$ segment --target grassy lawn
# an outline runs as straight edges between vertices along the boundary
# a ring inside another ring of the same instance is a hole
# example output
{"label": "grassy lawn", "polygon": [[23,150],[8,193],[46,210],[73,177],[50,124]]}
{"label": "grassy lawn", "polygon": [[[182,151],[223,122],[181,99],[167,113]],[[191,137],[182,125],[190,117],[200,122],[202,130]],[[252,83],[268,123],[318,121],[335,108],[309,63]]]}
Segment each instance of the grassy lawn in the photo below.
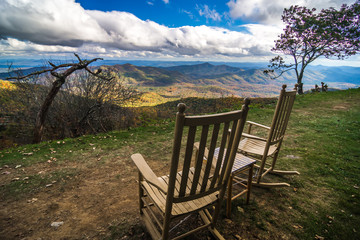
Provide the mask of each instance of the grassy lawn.
{"label": "grassy lawn", "polygon": [[[277,166],[279,169],[290,170],[294,169],[300,172],[301,176],[285,177],[280,181],[288,181],[293,187],[267,190],[261,189],[254,189],[254,201],[249,206],[241,205],[246,211],[237,213],[233,220],[236,224],[244,224],[248,226],[250,232],[254,225],[261,239],[271,235],[276,239],[315,239],[359,239],[360,213],[359,197],[360,175],[360,164],[359,160],[360,152],[360,92],[358,89],[346,91],[298,96],[294,108],[287,131],[287,137],[282,148]],[[271,121],[268,109],[255,109],[249,113],[248,119],[268,125]],[[247,237],[251,238],[251,234]]]}
{"label": "grassy lawn", "polygon": [[[149,239],[138,218],[136,182],[136,170],[129,158],[132,153],[141,152],[158,174],[167,173],[173,135],[174,121],[162,120],[148,126],[93,136],[85,136],[75,139],[67,139],[0,150],[0,197],[1,201],[0,220],[0,235],[8,239],[20,238],[73,239]],[[228,239],[360,239],[360,161],[360,89],[342,91],[297,96],[284,143],[277,164],[278,169],[299,171],[302,175],[281,177],[267,175],[266,180],[288,182],[292,187],[268,189],[253,188],[250,204],[246,205],[243,199],[233,200],[232,219],[226,219],[223,212],[218,229]],[[254,104],[249,112],[248,120],[269,125],[276,104]],[[64,220],[64,225],[55,230],[49,226],[51,221]],[[86,213],[87,218],[92,219],[91,223],[78,220]],[[119,206],[119,195],[124,203],[128,201],[129,205]],[[66,223],[77,223],[70,228],[66,228]],[[39,228],[30,227],[36,220]],[[89,207],[89,195],[94,203]],[[21,217],[16,216],[20,209],[23,213]],[[39,199],[32,203],[28,201],[32,199]],[[37,212],[29,210],[31,205]],[[200,235],[197,239],[208,239]],[[75,194],[77,200],[71,200]],[[73,205],[77,206],[70,211]]]}

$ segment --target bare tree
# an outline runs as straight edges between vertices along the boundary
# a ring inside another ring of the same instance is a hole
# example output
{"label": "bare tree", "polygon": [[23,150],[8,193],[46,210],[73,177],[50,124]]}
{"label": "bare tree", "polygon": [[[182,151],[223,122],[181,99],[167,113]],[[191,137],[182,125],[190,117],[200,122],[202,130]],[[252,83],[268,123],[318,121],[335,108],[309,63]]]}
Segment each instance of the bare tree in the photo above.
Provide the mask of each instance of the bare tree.
{"label": "bare tree", "polygon": [[24,76],[11,77],[7,79],[16,79],[18,80],[29,79],[35,76],[38,76],[45,73],[49,73],[55,78],[50,89],[41,105],[40,109],[37,114],[36,119],[33,138],[33,143],[38,143],[41,141],[45,122],[49,109],[60,89],[66,82],[66,81],[70,75],[79,70],[84,70],[99,79],[103,81],[109,81],[113,78],[111,77],[101,75],[101,69],[98,69],[97,72],[93,72],[89,67],[90,64],[98,60],[103,60],[100,58],[96,58],[89,60],[82,60],[75,52],[74,54],[79,62],[73,63],[69,63],[61,64],[57,65],[49,61],[51,68],[38,71],[34,72]]}
{"label": "bare tree", "polygon": [[101,71],[106,74],[109,80],[99,79],[86,71],[80,71],[72,75],[64,85],[59,98],[58,103],[65,103],[68,110],[58,111],[69,117],[63,117],[63,119],[68,119],[69,129],[71,132],[71,136],[77,136],[86,133],[89,128],[95,133],[101,131],[108,131],[117,127],[106,127],[105,121],[109,122],[113,125],[121,120],[120,119],[119,115],[124,115],[127,113],[127,109],[123,107],[124,103],[128,103],[137,98],[138,93],[135,89],[128,87],[123,84],[123,80],[116,72],[112,72],[105,69]]}

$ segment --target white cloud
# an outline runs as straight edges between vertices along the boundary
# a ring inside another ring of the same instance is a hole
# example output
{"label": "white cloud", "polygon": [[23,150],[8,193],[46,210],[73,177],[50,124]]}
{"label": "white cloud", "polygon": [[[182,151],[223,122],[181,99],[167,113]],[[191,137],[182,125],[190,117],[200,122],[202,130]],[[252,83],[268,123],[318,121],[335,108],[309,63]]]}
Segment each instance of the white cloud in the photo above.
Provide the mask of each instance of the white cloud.
{"label": "white cloud", "polygon": [[166,4],[169,4],[169,0],[164,0],[162,1]]}
{"label": "white cloud", "polygon": [[66,46],[52,45],[45,45],[37,44],[27,41],[21,41],[17,39],[13,38],[10,38],[6,39],[0,39],[0,56],[18,56],[26,54],[40,54],[44,52],[49,53],[72,53],[78,50],[77,48],[73,47]]}
{"label": "white cloud", "polygon": [[261,44],[253,35],[240,32],[230,31],[226,29],[203,26],[191,27],[193,26],[187,26],[176,28],[169,28],[148,20],[144,21],[129,13],[119,12],[114,12],[88,11],[88,14],[94,18],[97,22],[108,34],[113,41],[103,44],[109,47],[125,50],[141,51],[164,52],[171,52],[184,55],[205,55],[218,54],[238,56],[252,53],[250,49],[263,49],[262,47],[254,45]]}
{"label": "white cloud", "polygon": [[284,8],[288,8],[292,5],[298,5],[305,6],[309,8],[314,8],[314,7],[318,10],[325,8],[333,7],[338,8],[344,3],[348,4],[352,4],[355,0],[344,0],[340,1],[336,0],[293,0],[289,1],[283,0],[270,0],[272,1],[264,0],[230,0],[227,4],[230,10],[230,14],[231,18],[236,19],[240,19],[263,23],[266,24],[281,24],[281,16]]}
{"label": "white cloud", "polygon": [[209,5],[204,5],[201,7],[197,5],[196,6],[196,7],[198,11],[200,16],[204,16],[207,20],[210,19],[214,20],[215,21],[221,21],[221,16],[215,9],[211,10],[208,6]]}
{"label": "white cloud", "polygon": [[179,9],[180,14],[181,13],[185,13],[190,19],[194,19],[194,17],[193,13],[184,9]]}
{"label": "white cloud", "polygon": [[[269,55],[270,48],[263,38],[258,37],[255,25],[245,26],[251,33],[232,31],[222,28],[204,26],[171,28],[161,25],[149,20],[143,21],[131,13],[115,11],[105,12],[94,10],[86,10],[73,0],[26,0],[10,1],[0,0],[0,36],[4,37],[0,42],[0,49],[4,50],[2,54],[14,52],[19,48],[19,53],[32,52],[38,51],[43,53],[50,52],[84,52],[88,54],[117,55],[125,56],[127,51],[134,56],[193,56],[197,57],[226,56],[234,57],[256,55]],[[216,12],[204,7],[204,14],[215,19],[219,18]]]}
{"label": "white cloud", "polygon": [[265,23],[279,23],[281,20],[281,14],[283,9],[289,5],[286,1],[274,1],[276,0],[270,2],[266,0],[250,0],[252,1],[244,0],[232,0],[227,3],[230,10],[230,14],[231,18],[236,19],[242,19],[257,22],[257,21]]}
{"label": "white cloud", "polygon": [[11,1],[1,0],[0,7],[0,35],[4,36],[8,36],[24,40],[28,40],[35,43],[49,45],[81,46],[85,42],[91,41],[103,42],[108,40],[106,32],[100,28],[96,21],[93,20],[79,4],[71,0],[46,1],[42,0],[25,0]]}
{"label": "white cloud", "polygon": [[[77,52],[85,56],[135,58],[185,58],[189,57],[215,59],[256,58],[256,60],[268,60],[271,54],[270,50],[276,38],[282,31],[281,27],[258,24],[251,24],[240,26],[239,31],[233,31],[223,28],[203,26],[186,26],[175,28],[170,28],[149,20],[143,21],[131,13],[115,11],[107,12],[92,10],[86,10],[73,0],[0,0],[0,56],[43,55],[51,55],[65,53]],[[217,12],[204,7],[202,13],[210,18],[218,19]],[[258,5],[249,3],[248,9],[258,6],[262,0],[254,0]],[[240,1],[232,1],[235,7]]]}

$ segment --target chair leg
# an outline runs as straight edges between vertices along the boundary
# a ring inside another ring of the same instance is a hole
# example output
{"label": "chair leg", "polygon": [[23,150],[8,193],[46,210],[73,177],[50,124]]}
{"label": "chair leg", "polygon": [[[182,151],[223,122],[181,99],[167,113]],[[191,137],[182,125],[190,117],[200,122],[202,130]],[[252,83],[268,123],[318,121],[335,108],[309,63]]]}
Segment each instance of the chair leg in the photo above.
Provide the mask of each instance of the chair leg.
{"label": "chair leg", "polygon": [[[199,212],[200,216],[204,222],[205,224],[209,224],[209,223],[213,222],[210,214],[207,209]],[[210,225],[208,229],[209,229],[210,232],[216,239],[221,240],[225,240],[225,239],[220,233],[214,226],[215,225]]]}
{"label": "chair leg", "polygon": [[161,240],[167,240],[169,239],[170,223],[170,212],[168,211],[169,212],[165,213],[163,225],[162,236]]}
{"label": "chair leg", "polygon": [[226,208],[226,214],[227,218],[230,218],[231,216],[231,209],[232,193],[233,178],[233,174],[232,176],[231,174],[228,182],[227,191]]}
{"label": "chair leg", "polygon": [[143,204],[142,198],[144,194],[144,190],[142,189],[141,182],[143,179],[143,178],[140,172],[138,172],[138,174],[139,186],[138,184],[139,190],[138,188],[139,192],[139,208],[141,216],[143,213],[142,214],[142,210],[144,207],[144,202]]}
{"label": "chair leg", "polygon": [[223,186],[220,190],[218,199],[215,205],[214,213],[212,215],[211,221],[211,225],[214,227],[216,223],[219,216],[222,200],[224,199],[224,197],[227,185]]}
{"label": "chair leg", "polygon": [[250,195],[251,191],[252,182],[252,178],[254,165],[252,164],[249,170],[248,179],[247,185],[247,189],[246,204],[249,204]]}
{"label": "chair leg", "polygon": [[266,154],[264,154],[261,160],[261,164],[260,167],[258,171],[258,175],[256,179],[256,183],[258,183],[259,184],[261,180],[265,166],[266,158],[267,158]]}
{"label": "chair leg", "polygon": [[221,240],[225,240],[225,239],[216,228],[211,228],[210,226],[210,229],[209,229],[212,234],[216,239]]}
{"label": "chair leg", "polygon": [[279,153],[281,148],[282,143],[282,139],[278,144],[277,150],[276,151],[272,158],[273,158],[272,164],[271,166],[273,170],[275,168],[275,166],[277,159]]}

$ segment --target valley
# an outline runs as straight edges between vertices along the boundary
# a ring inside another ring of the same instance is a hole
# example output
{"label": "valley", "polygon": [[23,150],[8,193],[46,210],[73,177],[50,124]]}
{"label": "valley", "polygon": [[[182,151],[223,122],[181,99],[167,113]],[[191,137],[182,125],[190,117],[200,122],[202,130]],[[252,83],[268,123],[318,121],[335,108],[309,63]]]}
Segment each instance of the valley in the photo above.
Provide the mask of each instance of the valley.
{"label": "valley", "polygon": [[[227,97],[231,96],[240,97],[272,97],[277,96],[282,84],[286,84],[292,88],[296,82],[295,73],[292,71],[285,73],[280,77],[276,79],[272,79],[262,71],[267,68],[265,63],[236,63],[208,62],[162,62],[140,61],[113,61],[105,60],[103,61],[98,61],[93,68],[101,68],[118,76],[120,81],[125,85],[136,89],[141,95],[139,99],[132,104],[132,106],[153,106],[171,101],[189,97],[212,98]],[[320,66],[310,66],[306,72],[303,80],[304,84],[304,90],[310,90],[316,84],[321,85],[321,82],[325,82],[332,89],[342,89],[355,88],[360,86],[360,67],[348,67],[344,66],[334,67]],[[23,74],[27,74],[33,71],[37,71],[44,68],[37,65],[36,67],[23,69]],[[9,75],[14,76],[18,72],[14,71],[9,73],[0,73],[0,79],[6,79]]]}
{"label": "valley", "polygon": [[[192,97],[209,98],[215,98],[232,96],[239,97],[276,97],[282,84],[286,84],[291,87],[296,83],[296,78],[294,73],[290,72],[284,74],[277,79],[272,79],[263,72],[264,68],[259,68],[247,67],[243,68],[230,66],[225,64],[217,65],[209,63],[193,64],[162,67],[138,66],[130,64],[114,65],[104,65],[100,66],[113,72],[117,72],[124,83],[135,88],[142,93],[140,100],[135,105],[148,106],[155,105],[182,98]],[[321,85],[321,82],[325,82],[332,89],[343,89],[352,88],[360,86],[360,68],[342,67],[333,68],[321,66],[309,68],[304,77],[304,89],[308,90],[314,87],[315,84]]]}

